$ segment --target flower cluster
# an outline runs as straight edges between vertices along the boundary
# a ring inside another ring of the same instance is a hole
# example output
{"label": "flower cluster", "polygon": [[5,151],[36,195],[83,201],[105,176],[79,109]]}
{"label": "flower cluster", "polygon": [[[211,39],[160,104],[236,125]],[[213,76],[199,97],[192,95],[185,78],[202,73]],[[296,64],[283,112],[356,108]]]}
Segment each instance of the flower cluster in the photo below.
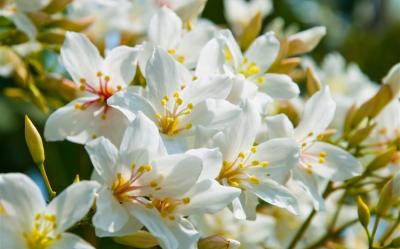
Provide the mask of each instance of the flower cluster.
{"label": "flower cluster", "polygon": [[[106,51],[105,57],[85,34],[68,31],[60,51],[60,60],[78,92],[75,99],[50,114],[45,125],[44,136],[47,141],[65,140],[84,145],[94,169],[90,181],[77,181],[46,204],[37,186],[23,174],[0,174],[0,225],[1,247],[14,249],[93,248],[89,243],[66,231],[79,221],[85,220],[93,225],[97,237],[112,237],[119,243],[135,246],[159,246],[164,249],[229,248],[260,248],[266,245],[294,248],[311,222],[305,222],[296,235],[290,227],[290,220],[296,223],[310,212],[309,221],[316,215],[329,216],[335,203],[345,204],[345,198],[368,186],[368,177],[386,183],[379,198],[375,225],[387,214],[387,210],[398,207],[399,177],[398,173],[400,158],[400,63],[393,67],[384,79],[381,88],[373,84],[353,65],[347,69],[339,54],[331,55],[320,69],[311,59],[301,57],[317,45],[326,32],[323,26],[288,35],[275,30],[256,33],[251,28],[273,8],[264,1],[226,1],[226,13],[234,32],[198,18],[206,1],[150,1],[154,6],[145,8],[139,17],[151,16],[147,27],[139,27],[139,21],[133,22],[136,33],[140,33],[146,38],[132,46],[122,45]],[[30,121],[26,135],[29,148],[44,177],[44,152],[37,157],[42,140]],[[18,27],[27,16],[19,13],[32,10],[35,1],[23,6],[16,0],[17,11],[13,18]],[[114,27],[129,28],[129,19],[126,12],[108,24],[106,33]],[[94,1],[77,1],[70,12],[79,16],[85,5],[94,6]],[[96,5],[103,17],[110,18],[110,9]],[[330,194],[343,191],[342,197],[327,199]],[[376,232],[376,227],[371,235],[367,233],[372,246]],[[319,235],[318,224],[312,223],[311,228]],[[26,31],[32,40],[36,32]],[[45,180],[51,190],[50,182],[46,175]],[[93,40],[94,29],[88,33]],[[287,235],[281,236],[282,230],[286,229]]]}

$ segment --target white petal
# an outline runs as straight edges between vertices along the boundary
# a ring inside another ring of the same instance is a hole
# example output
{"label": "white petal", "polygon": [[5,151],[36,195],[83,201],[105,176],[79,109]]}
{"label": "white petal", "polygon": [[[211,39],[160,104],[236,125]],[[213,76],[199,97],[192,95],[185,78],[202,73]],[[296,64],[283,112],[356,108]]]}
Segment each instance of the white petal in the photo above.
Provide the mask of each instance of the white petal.
{"label": "white petal", "polygon": [[155,107],[162,110],[161,101],[164,96],[172,96],[173,92],[180,90],[180,85],[185,82],[180,82],[180,74],[179,69],[177,63],[174,58],[165,52],[160,49],[156,48],[153,54],[149,60],[146,67],[146,72],[145,74],[149,91],[149,95],[150,101],[155,105],[159,105]]}
{"label": "white petal", "polygon": [[251,158],[252,160],[256,160],[260,162],[265,161],[268,163],[267,168],[285,168],[289,170],[297,165],[299,159],[300,149],[297,143],[293,139],[287,138],[275,138],[277,139],[272,139],[258,145],[256,153]]}
{"label": "white petal", "polygon": [[5,213],[13,217],[24,227],[32,227],[34,219],[35,214],[43,211],[46,205],[43,197],[40,190],[36,184],[27,176],[19,173],[11,173],[7,174],[0,174],[0,202],[4,209],[5,209]]}
{"label": "white petal", "polygon": [[317,136],[326,130],[333,119],[335,113],[336,105],[332,98],[328,87],[324,87],[324,88],[317,92],[307,101],[299,124],[295,130],[295,139],[300,140],[308,137],[311,139]]}
{"label": "white petal", "polygon": [[64,233],[61,235],[61,239],[57,241],[48,248],[51,249],[94,249],[94,247],[87,242],[82,239],[78,236],[74,234],[70,233]]}
{"label": "white petal", "polygon": [[28,37],[32,40],[34,40],[36,37],[37,31],[36,27],[28,16],[23,13],[19,12],[16,12],[15,14],[11,16],[11,19],[14,23],[16,27],[25,33],[26,33]]}
{"label": "white petal", "polygon": [[272,64],[275,60],[278,54],[280,47],[279,41],[275,36],[273,32],[269,32],[261,36],[260,36],[255,40],[253,42],[247,50],[245,56],[249,61],[251,63],[256,63],[259,68],[261,72],[265,72]]}
{"label": "white petal", "polygon": [[190,203],[186,205],[180,206],[178,212],[184,215],[189,215],[203,213],[215,213],[219,211],[225,207],[241,194],[241,190],[237,188],[229,187],[220,185],[217,181],[213,180],[203,180],[197,184],[188,192],[184,195],[190,198]]}
{"label": "white petal", "polygon": [[110,237],[127,236],[132,234],[137,231],[143,227],[143,224],[141,223],[135,218],[131,215],[129,213],[126,223],[122,228],[115,232],[108,232],[95,227],[95,230],[96,236],[101,237]]}
{"label": "white petal", "polygon": [[242,102],[248,99],[252,99],[253,100],[255,96],[256,96],[258,91],[258,87],[251,81],[245,78],[240,74],[232,78],[233,82],[231,91],[226,99],[230,102],[238,105]]}
{"label": "white petal", "polygon": [[193,149],[186,152],[187,154],[195,156],[201,159],[202,161],[203,169],[202,167],[202,172],[199,178],[198,177],[198,181],[201,181],[207,179],[213,179],[217,178],[220,172],[223,162],[222,154],[221,153],[218,148],[211,149],[201,148],[199,149]]}
{"label": "white petal", "polygon": [[165,7],[161,7],[158,11],[151,19],[149,29],[149,37],[150,41],[167,50],[170,49],[175,49],[179,43],[181,39],[182,26],[182,22],[178,16],[171,10]]}
{"label": "white petal", "polygon": [[[121,163],[125,164],[129,167],[133,163],[137,164],[140,163],[149,163],[149,159],[155,157],[166,155],[166,151],[164,145],[162,144],[158,129],[152,121],[146,117],[143,113],[139,112],[134,121],[130,124],[128,128],[125,132],[119,151],[120,151]],[[138,162],[137,154],[133,153],[136,151],[146,151],[148,159],[142,162]]]}
{"label": "white petal", "polygon": [[[25,239],[23,236],[24,229],[23,231],[20,223],[15,219],[9,216],[5,215],[0,215],[0,244],[1,248],[8,249],[29,249],[26,244]],[[32,228],[30,227],[25,227],[27,232],[28,230]]]}
{"label": "white petal", "polygon": [[[245,207],[244,203],[241,202],[241,198],[237,197],[239,198],[235,198],[232,202],[232,206],[230,208],[232,209],[233,215],[236,219],[242,220],[246,219]],[[243,192],[241,196],[245,195],[244,194]]]}
{"label": "white petal", "polygon": [[155,192],[154,191],[154,195],[161,196],[166,196],[171,197],[176,196],[180,196],[187,192],[197,181],[201,173],[202,169],[202,161],[198,157],[186,154],[174,154],[176,155],[171,155],[158,159],[152,163],[159,171],[164,177],[160,185],[161,189]]}
{"label": "white petal", "polygon": [[179,244],[178,249],[197,249],[197,243],[200,237],[200,234],[190,222],[184,218],[180,218],[172,225],[170,225],[170,229],[171,231],[179,242]]}
{"label": "white petal", "polygon": [[243,56],[239,46],[236,41],[231,31],[226,29],[221,31],[220,30],[219,37],[224,40],[225,44],[225,45],[232,56],[232,62],[235,69],[235,70],[239,69],[239,66],[243,59]]}
{"label": "white petal", "polygon": [[288,76],[283,74],[275,74],[269,73],[264,76],[265,82],[260,85],[261,84],[258,85],[260,90],[266,93],[270,96],[275,99],[290,99],[294,98],[298,96],[300,92],[298,85]]}
{"label": "white petal", "polygon": [[397,64],[393,66],[383,80],[383,81],[384,84],[388,84],[391,88],[392,90],[394,95],[396,96],[400,95],[400,63],[397,63]]}
{"label": "white petal", "polygon": [[293,194],[291,194],[287,188],[271,180],[267,180],[263,179],[259,184],[247,184],[246,187],[247,189],[255,194],[260,198],[265,201],[271,204],[279,207],[284,208],[294,214],[298,214],[299,210],[298,204],[297,200]]}
{"label": "white petal", "polygon": [[102,59],[97,49],[85,35],[79,33],[71,32],[67,32],[65,38],[64,43],[61,49],[61,59],[63,64],[67,70],[70,74],[76,84],[79,84],[81,78],[85,78],[87,82],[96,86],[97,86],[98,80],[96,73],[102,70]]}
{"label": "white petal", "polygon": [[242,106],[242,110],[241,115],[237,117],[236,122],[227,129],[226,138],[228,142],[227,147],[221,149],[224,156],[224,160],[233,161],[237,157],[240,152],[245,152],[249,150],[254,143],[257,132],[261,122],[260,116],[253,102],[247,100]]}
{"label": "white petal", "polygon": [[124,207],[114,197],[111,191],[107,188],[103,188],[98,194],[96,201],[96,212],[93,218],[93,225],[97,228],[107,232],[112,233],[119,231],[126,224],[128,220],[128,214]]}
{"label": "white petal", "polygon": [[151,103],[145,98],[133,92],[128,89],[127,91],[122,91],[115,94],[108,99],[107,103],[120,111],[131,121],[135,118],[135,114],[140,111],[144,113],[148,117],[152,120],[156,121],[155,115],[156,113]]}
{"label": "white petal", "polygon": [[189,116],[188,122],[192,123],[194,125],[200,125],[211,128],[220,129],[224,128],[229,123],[236,119],[240,112],[240,108],[224,100],[207,99],[196,106],[193,111]]}
{"label": "white petal", "polygon": [[[304,157],[303,160],[310,163],[314,166],[313,169],[314,172],[327,179],[334,181],[343,181],[361,174],[362,170],[361,163],[353,156],[348,152],[336,146],[327,143],[321,142],[315,142],[311,147],[307,149],[305,153],[315,155],[312,157]],[[321,152],[326,153],[326,157],[324,162],[322,163],[319,162],[319,156]]]}
{"label": "white petal", "polygon": [[119,86],[126,86],[130,84],[133,79],[136,72],[137,62],[139,53],[138,49],[133,48],[125,46],[120,46],[113,49],[108,53],[103,63],[104,74],[110,76],[110,87],[116,88]]}
{"label": "white petal", "polygon": [[158,239],[162,248],[177,249],[179,245],[179,243],[172,232],[170,230],[163,219],[155,208],[146,208],[139,204],[130,204],[129,211],[133,216],[137,219],[147,228],[150,233]]}
{"label": "white petal", "polygon": [[[78,135],[82,132],[89,127],[94,115],[94,111],[96,111],[98,107],[92,106],[84,110],[82,110],[75,108],[75,104],[79,103],[80,104],[91,101],[95,98],[91,97],[87,97],[85,98],[80,98],[71,102],[67,105],[58,109],[50,115],[46,122],[44,133],[45,139],[48,141],[57,141],[62,140],[70,136],[74,136]],[[85,140],[80,141],[83,143],[88,142]]]}
{"label": "white petal", "polygon": [[50,214],[54,214],[57,218],[57,230],[61,232],[65,231],[77,222],[84,217],[91,207],[93,203],[95,195],[95,192],[99,186],[97,182],[91,181],[81,181],[81,182],[72,184],[62,192],[54,199],[50,203],[47,208],[46,212]]}
{"label": "white petal", "polygon": [[[208,22],[200,22],[202,23],[197,22],[194,28],[188,33],[183,36],[179,46],[177,50],[177,55],[184,55],[185,59],[184,64],[190,69],[195,67],[202,49],[207,43],[214,35],[215,29],[214,25]],[[207,55],[211,57],[211,54]],[[197,73],[197,67],[196,70]]]}
{"label": "white petal", "polygon": [[325,208],[324,200],[319,192],[317,180],[314,175],[311,175],[301,168],[297,167],[293,169],[293,179],[296,184],[304,190],[311,199],[313,203],[314,208],[317,210],[324,210]]}
{"label": "white petal", "polygon": [[103,120],[104,109],[97,113],[96,112],[97,116],[91,121],[91,126],[87,128],[82,136],[72,137],[68,137],[68,140],[74,142],[81,143],[81,141],[90,141],[98,137],[103,136],[112,142],[115,146],[119,146],[123,137],[124,132],[129,125],[129,121],[127,117],[122,113],[118,110],[113,108],[108,108],[105,115],[107,117]]}
{"label": "white petal", "polygon": [[224,57],[223,50],[224,47],[221,39],[214,38],[207,43],[202,49],[199,56],[196,69],[195,75],[200,77],[203,76],[207,76],[215,74],[222,74],[223,72]]}
{"label": "white petal", "polygon": [[320,27],[314,27],[310,29],[297,33],[293,35],[289,36],[289,42],[297,43],[301,44],[301,46],[295,49],[289,48],[293,51],[290,51],[291,55],[300,54],[308,52],[312,50],[317,46],[320,41],[326,34],[326,28],[322,26],[318,26]]}
{"label": "white petal", "polygon": [[85,148],[88,153],[92,163],[95,169],[99,176],[101,176],[104,181],[108,184],[112,184],[115,174],[116,165],[118,157],[118,151],[116,147],[107,139],[103,137],[97,139],[86,144]]}
{"label": "white petal", "polygon": [[185,103],[191,103],[195,105],[206,99],[210,98],[215,99],[223,99],[227,97],[231,89],[233,81],[230,77],[224,76],[214,76],[210,77],[204,77],[197,80],[188,85],[183,91],[181,96]]}
{"label": "white petal", "polygon": [[267,125],[268,135],[269,138],[292,137],[294,132],[293,124],[291,122],[285,114],[277,114],[279,115],[270,116],[265,119]]}

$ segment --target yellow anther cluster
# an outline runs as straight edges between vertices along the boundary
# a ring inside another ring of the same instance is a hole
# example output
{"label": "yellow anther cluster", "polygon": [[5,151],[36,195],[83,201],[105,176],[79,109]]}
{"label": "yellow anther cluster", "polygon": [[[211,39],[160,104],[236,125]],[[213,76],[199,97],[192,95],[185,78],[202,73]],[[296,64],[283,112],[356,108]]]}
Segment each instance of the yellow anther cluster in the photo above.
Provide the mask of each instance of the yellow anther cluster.
{"label": "yellow anther cluster", "polygon": [[111,76],[107,75],[105,76],[104,77],[104,78],[106,81],[110,81],[110,77]]}
{"label": "yellow anther cluster", "polygon": [[173,49],[168,49],[168,53],[172,55],[176,54],[176,49],[171,48]]}
{"label": "yellow anther cluster", "polygon": [[158,120],[158,125],[162,133],[166,134],[171,136],[176,134],[183,130],[189,129],[193,128],[191,123],[186,124],[182,126],[179,121],[179,118],[184,115],[189,115],[192,111],[193,107],[193,103],[187,103],[186,107],[182,108],[183,103],[183,99],[180,97],[180,93],[177,91],[172,94],[174,101],[174,106],[168,106],[167,104],[169,100],[168,96],[164,96],[161,101],[163,108],[163,113],[156,113],[155,115]]}
{"label": "yellow anther cluster", "polygon": [[250,175],[249,178],[249,182],[253,184],[257,185],[261,182],[260,181],[255,175]]}
{"label": "yellow anther cluster", "polygon": [[96,139],[97,138],[97,134],[94,133],[91,135],[92,139]]}
{"label": "yellow anther cluster", "polygon": [[265,82],[265,78],[261,76],[262,77],[258,77],[256,80],[256,83],[260,85],[264,84]]}
{"label": "yellow anther cluster", "polygon": [[261,71],[259,67],[256,63],[251,63],[246,66],[245,66],[244,65],[247,64],[247,58],[244,58],[243,65],[243,67],[244,66],[239,72],[245,76],[245,77],[249,77],[257,74]]}
{"label": "yellow anther cluster", "polygon": [[269,164],[269,162],[265,161],[263,161],[259,164],[263,167],[267,167]]}
{"label": "yellow anther cluster", "polygon": [[55,215],[49,214],[43,214],[37,213],[35,216],[34,226],[31,232],[23,233],[29,249],[41,249],[50,247],[55,241],[60,239],[61,235],[56,233],[55,229],[57,228],[57,220]]}
{"label": "yellow anther cluster", "polygon": [[141,172],[146,172],[144,171],[149,172],[152,170],[152,165],[143,165],[139,167],[138,171]]}
{"label": "yellow anther cluster", "polygon": [[240,152],[238,156],[240,158],[245,158],[246,156],[246,154],[244,152]]}
{"label": "yellow anther cluster", "polygon": [[251,152],[254,153],[258,152],[257,151],[257,147],[256,146],[252,146],[251,148]]}
{"label": "yellow anther cluster", "polygon": [[101,77],[103,75],[102,72],[98,71],[96,74],[96,76]]}
{"label": "yellow anther cluster", "polygon": [[325,163],[326,161],[326,159],[327,153],[322,151],[322,152],[319,153],[319,158],[318,162],[321,164]]}
{"label": "yellow anther cluster", "polygon": [[178,59],[178,63],[179,61],[182,65],[185,61],[185,57],[183,56],[178,56],[177,61]]}
{"label": "yellow anther cluster", "polygon": [[254,166],[255,166],[259,165],[259,161],[258,160],[254,160],[250,163]]}
{"label": "yellow anther cluster", "polygon": [[190,203],[190,201],[191,201],[189,197],[184,197],[182,200],[183,204],[187,204],[186,205]]}
{"label": "yellow anther cluster", "polygon": [[228,47],[225,47],[223,53],[224,51],[224,56],[226,61],[231,61],[233,58],[233,56],[231,52]]}

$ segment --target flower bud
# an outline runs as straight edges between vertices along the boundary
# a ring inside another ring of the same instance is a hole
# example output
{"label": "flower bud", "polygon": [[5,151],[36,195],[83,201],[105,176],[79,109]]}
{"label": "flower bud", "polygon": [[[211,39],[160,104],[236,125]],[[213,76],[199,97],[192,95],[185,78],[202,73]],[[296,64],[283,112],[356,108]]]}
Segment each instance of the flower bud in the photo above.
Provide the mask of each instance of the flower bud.
{"label": "flower bud", "polygon": [[120,237],[116,237],[115,236],[114,241],[120,244],[131,246],[137,248],[150,248],[154,247],[158,245],[158,241],[153,235],[146,231],[142,231],[138,231],[131,235]]}
{"label": "flower bud", "polygon": [[32,157],[35,164],[40,165],[44,163],[45,157],[42,139],[39,133],[27,115],[25,115],[25,135],[26,143],[28,147]]}
{"label": "flower bud", "polygon": [[373,124],[368,126],[367,127],[356,130],[353,134],[351,134],[348,140],[349,144],[349,146],[353,148],[356,147],[362,143],[371,133],[374,129],[376,125],[377,124]]}
{"label": "flower bud", "polygon": [[240,47],[244,50],[246,50],[258,36],[261,30],[262,26],[262,16],[260,12],[256,12],[258,13],[253,17],[249,23],[245,28],[240,38]]}
{"label": "flower bud", "polygon": [[396,152],[396,148],[394,147],[389,148],[389,149],[375,157],[368,165],[367,167],[367,171],[371,172],[379,169],[384,167],[391,162],[392,159]]}
{"label": "flower bud", "polygon": [[400,192],[400,172],[398,172],[395,176],[386,183],[381,192],[380,195],[377,207],[377,213],[380,215],[384,215],[389,208],[395,203],[400,196],[399,194]]}
{"label": "flower bud", "polygon": [[206,238],[199,240],[198,245],[198,249],[235,249],[239,248],[240,244],[241,243],[235,240],[225,238],[221,236],[215,235],[214,236],[210,236]]}
{"label": "flower bud", "polygon": [[292,35],[288,37],[289,41],[289,49],[288,54],[289,56],[294,55],[306,53],[312,50],[317,46],[320,41],[326,34],[326,28],[322,26],[318,26]]}
{"label": "flower bud", "polygon": [[359,195],[357,198],[358,213],[358,217],[360,222],[363,226],[363,227],[367,229],[370,221],[370,212],[368,207]]}
{"label": "flower bud", "polygon": [[398,63],[390,69],[389,73],[387,74],[383,80],[383,83],[389,85],[391,88],[393,92],[393,95],[396,96],[400,94],[400,63]]}
{"label": "flower bud", "polygon": [[306,82],[307,88],[307,92],[309,96],[312,96],[313,94],[321,89],[321,83],[318,77],[312,69],[313,68],[308,67],[306,70],[306,77],[307,81]]}

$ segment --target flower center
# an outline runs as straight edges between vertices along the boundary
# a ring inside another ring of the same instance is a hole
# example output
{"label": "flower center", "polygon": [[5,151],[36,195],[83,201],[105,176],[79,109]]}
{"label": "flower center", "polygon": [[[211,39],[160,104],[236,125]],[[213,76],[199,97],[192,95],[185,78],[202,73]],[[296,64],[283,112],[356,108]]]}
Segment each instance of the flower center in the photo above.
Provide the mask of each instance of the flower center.
{"label": "flower center", "polygon": [[97,87],[95,86],[84,78],[80,78],[80,90],[96,95],[97,95],[97,98],[93,100],[82,103],[76,103],[75,108],[79,110],[85,110],[91,106],[96,104],[102,106],[103,106],[102,115],[101,117],[104,121],[107,117],[107,112],[109,108],[107,104],[107,100],[116,92],[122,90],[122,86],[118,85],[115,89],[110,85],[111,78],[107,75],[105,75],[101,72],[97,72],[97,76],[98,80]]}
{"label": "flower center", "polygon": [[166,218],[167,217],[171,220],[175,220],[175,216],[173,214],[176,209],[179,205],[186,205],[190,203],[190,199],[189,197],[185,197],[182,199],[165,198],[163,199],[153,199],[149,205],[146,206],[149,208],[155,208],[158,210],[162,217]]}
{"label": "flower center", "polygon": [[233,162],[225,161],[224,160],[222,169],[218,177],[220,183],[229,185],[234,187],[241,188],[243,180],[252,184],[259,184],[260,182],[257,176],[249,174],[246,170],[257,167],[266,167],[270,164],[266,161],[259,162],[258,160],[251,160],[252,154],[255,154],[257,150],[257,146],[253,146],[248,154],[240,152]]}
{"label": "flower center", "polygon": [[248,59],[245,56],[242,62],[241,67],[239,71],[241,74],[247,78],[248,78],[257,74],[260,73],[260,69],[258,65],[257,64],[253,62],[249,63]]}
{"label": "flower center", "polygon": [[128,179],[124,178],[121,173],[118,173],[116,179],[113,184],[111,188],[114,196],[120,203],[127,202],[138,201],[139,194],[138,190],[148,187],[152,187],[156,188],[157,182],[151,182],[150,185],[142,185],[137,182],[145,173],[152,171],[152,165],[143,165],[136,169],[135,164],[131,164],[131,173]]}
{"label": "flower center", "polygon": [[29,249],[44,249],[49,247],[57,240],[61,239],[61,234],[56,233],[57,221],[55,216],[53,215],[37,213],[35,217],[34,227],[30,233],[25,233],[24,236],[26,240]]}
{"label": "flower center", "polygon": [[167,103],[171,100],[167,97],[169,96],[164,96],[161,102],[163,109],[163,114],[157,112],[156,117],[158,121],[159,130],[164,134],[171,136],[175,135],[184,130],[187,130],[193,127],[191,123],[186,123],[185,125],[181,125],[180,120],[181,117],[191,114],[194,105],[190,103],[183,107],[183,101],[180,97],[179,92],[173,93],[174,103],[170,109]]}

